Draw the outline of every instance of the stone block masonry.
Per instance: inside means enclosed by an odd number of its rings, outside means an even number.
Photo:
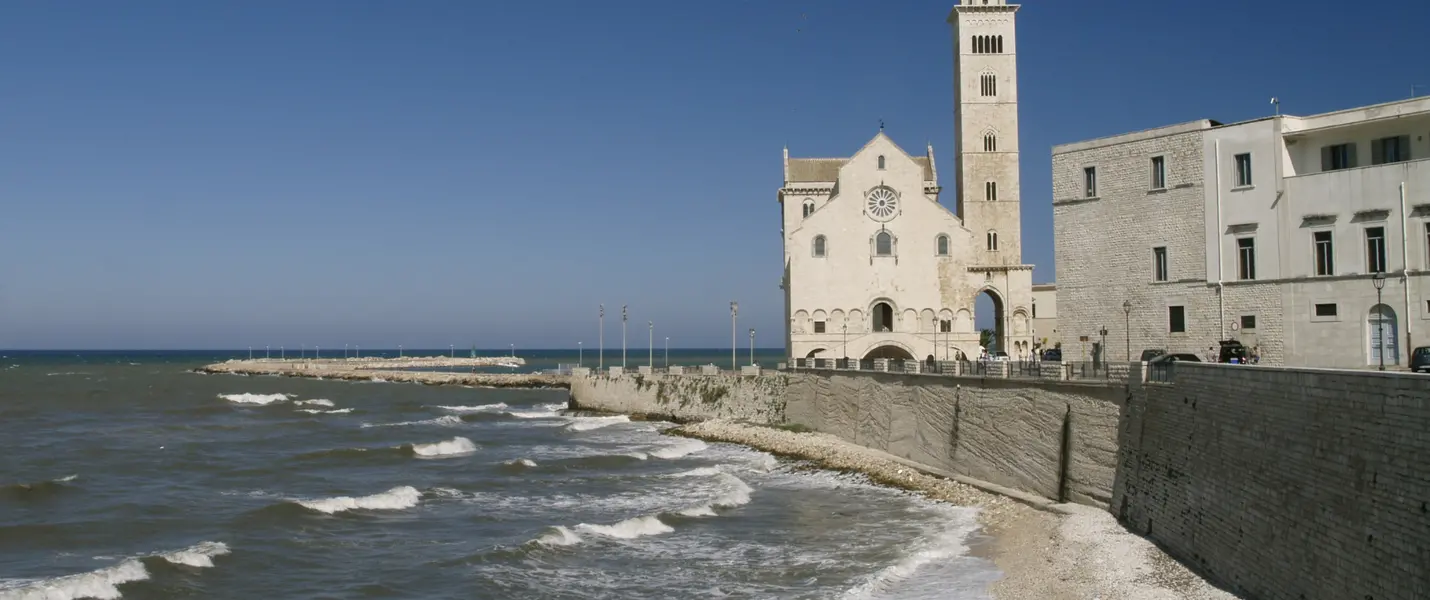
[[[1134,384],[1119,432],[1120,453],[1112,505],[1115,513],[1129,529],[1155,540],[1176,557],[1246,597],[1265,600],[1405,600],[1430,598],[1430,378],[1405,374],[1299,369],[1285,369],[1178,363],[1173,384]]]
[[[649,374],[593,374],[571,377],[572,407],[630,414],[681,422],[715,419],[733,419],[765,424],[776,424],[784,422],[785,389],[791,376],[777,372],[758,376]]]

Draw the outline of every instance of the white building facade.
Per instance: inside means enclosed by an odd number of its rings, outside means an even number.
[[[975,326],[974,304],[979,294],[989,295],[995,308],[993,346],[1014,356],[1032,352],[1032,267],[1021,262],[1015,15],[1019,7],[996,0],[966,0],[949,15],[955,38],[956,181],[955,211],[944,206],[932,146],[920,157],[906,153],[881,131],[850,158],[791,158],[785,150],[783,184],[779,190],[784,244],[787,347],[793,358],[888,358],[948,360],[981,355],[980,336]]]
[[[1032,289],[1032,330],[1034,341],[1034,349],[1049,349],[1061,346],[1062,340],[1058,330],[1057,307],[1057,290],[1055,284],[1033,284]]]
[[[1203,354],[1220,340],[1236,339],[1258,351],[1263,362],[1300,366],[1356,368],[1407,366],[1411,348],[1430,341],[1430,308],[1425,295],[1430,253],[1430,97],[1303,117],[1284,115],[1227,125],[1206,120],[1056,147],[1054,151],[1054,211],[1060,314],[1065,337],[1086,336],[1101,346],[1100,331],[1106,328],[1108,358],[1118,360],[1151,348]],[[1381,290],[1375,288],[1375,273],[1384,273]]]

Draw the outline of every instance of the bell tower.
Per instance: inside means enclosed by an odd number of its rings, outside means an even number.
[[[957,183],[956,210],[967,228],[975,233],[977,245],[982,251],[978,263],[984,265],[1017,265],[1022,264],[1019,161],[1018,98],[1016,62],[1017,45],[1015,19],[1019,6],[1002,0],[961,0],[948,17],[954,37],[955,98],[955,167]]]

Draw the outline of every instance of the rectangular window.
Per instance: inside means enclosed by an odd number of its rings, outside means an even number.
[[[1252,166],[1250,153],[1235,154],[1236,177],[1236,187],[1247,187],[1252,185]]]
[[[1329,171],[1356,167],[1355,154],[1355,145],[1350,142],[1322,147],[1322,171]]]
[[[1240,328],[1243,330],[1256,330],[1256,315],[1244,315],[1240,317]]]
[[[1037,313],[1037,306],[1035,302],[1032,307],[1032,318],[1036,319],[1038,318]]]
[[[814,321],[814,333],[826,333],[826,321]]]
[[[1333,317],[1337,316],[1337,305],[1333,303],[1325,303],[1323,304],[1315,304],[1314,309],[1314,315],[1317,317]]]
[[[1238,238],[1237,243],[1238,269],[1239,279],[1244,280],[1252,280],[1256,279],[1255,266],[1255,245],[1254,238]]]
[[[1382,273],[1386,271],[1385,227],[1366,227],[1367,273]]]
[[[940,333],[950,333],[951,329],[952,321],[950,320],[940,320]]]
[[[1315,231],[1313,235],[1313,242],[1315,262],[1315,275],[1320,276],[1327,276],[1334,275],[1333,241],[1331,231]]]
[[[1163,282],[1168,280],[1168,268],[1167,247],[1157,247],[1153,249],[1154,253],[1154,281]]]
[[[1376,165],[1407,161],[1411,159],[1410,150],[1410,141],[1407,135],[1377,139],[1372,142],[1372,164]]]
[[[1151,189],[1156,190],[1161,189],[1165,189],[1166,185],[1165,170],[1165,161],[1163,156],[1152,157]]]
[[[1169,306],[1169,332],[1174,333],[1183,333],[1186,331],[1185,310],[1183,306]]]
[[[1096,197],[1097,195],[1097,186],[1096,167],[1087,167],[1084,169],[1085,181],[1085,196],[1089,198]]]

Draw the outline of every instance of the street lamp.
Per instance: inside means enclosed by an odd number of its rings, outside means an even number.
[[[627,365],[627,345],[626,326],[628,318],[627,305],[623,305],[622,310],[622,368],[624,369]]]
[[[603,334],[604,312],[604,304],[599,305],[598,324],[598,370],[604,370],[604,355]]]
[[[755,328],[749,329],[750,349],[750,363],[752,367],[756,365],[754,358],[754,356]]]
[[[266,345],[265,346],[265,360],[267,360],[271,358],[270,353],[270,346]]]
[[[653,368],[653,321],[648,321],[648,367]]]
[[[354,346],[355,350],[355,357],[360,359],[360,346],[356,345]]]
[[[584,356],[583,343],[582,341],[578,341],[578,368],[581,368],[583,365]]]
[[[286,360],[286,351],[284,346],[280,345],[280,360]]]
[[[399,344],[398,346],[399,350],[399,357],[400,359],[404,357],[403,350],[403,346]]]
[[[449,358],[454,359],[455,357],[454,344],[449,344]]]
[[[252,360],[252,346],[249,346],[248,350],[249,352],[249,357],[248,355],[249,360]]]
[[[345,359],[349,358],[350,351],[349,350],[349,344],[345,344],[344,347],[344,357]]]
[[[320,347],[315,345],[315,359],[320,359]]]
[[[730,303],[732,324],[732,370],[738,370],[736,355],[736,349],[737,345],[736,338],[736,324],[738,305],[736,301],[731,301]]]
[[[1379,371],[1385,371],[1385,363],[1384,319],[1383,310],[1380,306],[1382,301],[1382,291],[1386,281],[1384,272],[1378,272],[1373,275],[1372,281],[1377,293],[1377,343],[1379,358]]]
[[[665,337],[664,354],[664,365],[668,370],[669,364],[669,339],[671,339],[667,336]]]
[[[1122,305],[1125,315],[1126,339],[1126,345],[1127,361],[1131,363],[1130,354],[1130,311],[1133,309],[1130,300],[1124,300]]]
[[[841,329],[843,338],[843,346],[842,351],[844,368],[849,368],[847,352],[847,331],[848,327],[846,322],[841,325]]]
[[[509,344],[509,345],[512,357],[515,358],[514,347],[514,343]]]

